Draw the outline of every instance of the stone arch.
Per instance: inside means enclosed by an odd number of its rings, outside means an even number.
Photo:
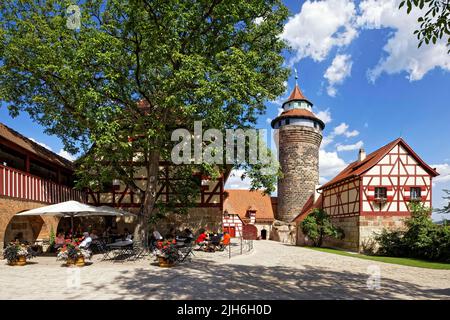
[[[51,229],[53,228],[55,232],[60,218],[54,217],[43,217],[37,216],[31,217],[17,217],[15,214],[28,210],[44,206],[47,205],[42,203],[30,201],[25,201],[12,198],[6,198],[0,197],[0,252],[2,251],[5,245],[5,240],[8,241],[15,236],[14,232],[18,233],[20,230],[12,230],[13,223],[26,223],[31,230],[31,234],[37,238],[34,239],[49,239]],[[20,227],[19,225],[14,227]]]

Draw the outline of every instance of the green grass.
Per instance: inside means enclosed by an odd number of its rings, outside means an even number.
[[[372,256],[344,251],[343,250],[327,248],[309,247],[304,247],[306,248],[318,251],[335,254],[356,258],[381,262],[401,265],[415,267],[433,269],[443,269],[450,270],[450,263],[446,263],[434,262],[416,259],[410,258],[391,257],[383,256]]]

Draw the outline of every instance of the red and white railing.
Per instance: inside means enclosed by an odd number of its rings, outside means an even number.
[[[25,200],[49,203],[57,203],[72,200],[84,202],[84,192],[35,176],[16,169],[0,165],[0,196],[10,197]]]

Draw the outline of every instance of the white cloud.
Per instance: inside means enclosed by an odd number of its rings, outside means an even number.
[[[331,178],[335,176],[347,166],[344,160],[340,158],[336,152],[327,152],[321,148],[319,151],[319,170],[322,182],[323,183],[325,178]]]
[[[340,125],[334,128],[333,133],[336,135],[341,135],[343,134],[348,130],[349,126],[347,124],[343,123],[340,124]]]
[[[319,119],[320,119],[326,124],[332,121],[331,114],[329,110],[330,109],[325,109],[327,110],[317,112],[316,115]]]
[[[322,140],[321,147],[322,148],[324,148],[333,142],[334,138],[334,135],[326,135],[328,136],[324,136]]]
[[[49,150],[52,151],[52,148],[46,144],[38,141],[33,138],[27,138],[30,140]]]
[[[245,180],[241,180],[241,176],[244,174],[244,170],[232,170],[228,179],[225,186],[226,189],[250,189],[251,185],[251,180],[247,177],[243,179]]]
[[[328,95],[333,97],[336,96],[337,91],[335,86],[343,83],[344,79],[350,76],[352,66],[351,55],[343,54],[336,55],[331,64],[327,69],[323,77],[328,80],[328,84],[327,91]]]
[[[357,136],[358,134],[359,136],[359,131],[355,130],[349,131],[349,126],[345,123],[341,123],[339,126],[335,127],[332,134],[335,136],[340,135],[344,135],[348,138]]]
[[[266,118],[266,123],[269,124],[271,123],[272,119],[270,118]]]
[[[447,49],[445,45],[445,39],[441,39],[435,44],[429,45],[423,44],[421,48],[417,48],[418,41],[416,37],[413,33],[418,26],[417,20],[419,16],[423,15],[424,11],[414,8],[409,15],[404,9],[398,11],[399,0],[365,0],[360,3],[359,7],[361,14],[357,20],[359,27],[366,29],[375,29],[390,28],[395,30],[383,49],[388,56],[383,57],[374,68],[368,71],[369,80],[373,82],[383,73],[394,74],[406,71],[408,75],[407,78],[411,81],[421,80],[425,74],[431,70],[437,67],[450,71],[450,57],[447,53]]]
[[[300,12],[289,19],[284,28],[282,38],[286,40],[296,52],[294,57],[290,63],[292,64],[306,57],[310,57],[316,61],[323,61],[333,47],[343,47],[351,43],[353,39],[357,36],[357,31],[355,27],[356,17],[356,11],[354,3],[349,0],[335,0],[313,1],[307,0],[302,6]]]
[[[66,151],[62,149],[61,148],[58,154],[60,156],[70,161],[73,161],[77,158]]]
[[[433,181],[436,183],[441,183],[450,182],[450,165],[446,163],[442,164],[431,165],[432,168],[436,168],[437,171],[440,175],[434,178]],[[448,186],[448,189],[450,189],[450,186]]]
[[[339,151],[346,151],[359,150],[363,145],[364,144],[363,141],[358,141],[357,143],[353,144],[345,145],[341,144],[337,144],[336,148],[338,152]]]

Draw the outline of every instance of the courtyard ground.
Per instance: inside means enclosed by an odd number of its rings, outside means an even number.
[[[118,262],[100,261],[95,256],[92,264],[82,268],[64,267],[53,257],[38,257],[23,267],[8,267],[4,260],[0,260],[0,299],[210,299],[403,299],[450,299],[450,271],[426,269],[376,262],[321,252],[271,241],[255,241],[253,252],[228,259],[227,253],[209,253],[197,252],[192,262],[168,269],[156,267],[150,259],[133,262]]]

